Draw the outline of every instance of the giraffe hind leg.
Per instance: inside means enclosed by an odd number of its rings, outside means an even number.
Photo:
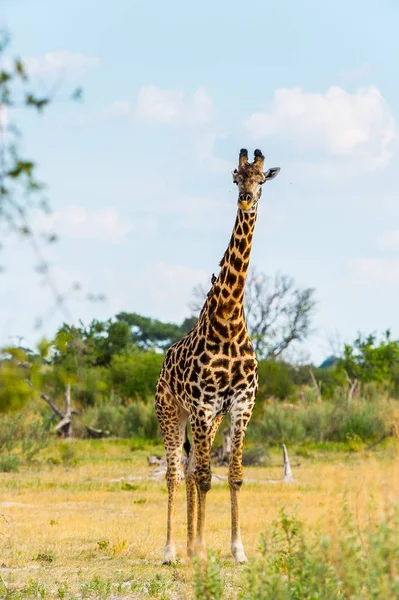
[[[194,553],[194,548],[196,532],[196,522],[195,522],[197,507],[197,491],[194,474],[195,472],[195,460],[194,447],[190,445],[187,436],[187,427],[186,429],[186,440],[184,444],[184,448],[187,454],[187,458],[184,467],[187,502],[187,555],[191,558]]]
[[[180,483],[182,444],[183,446],[185,428],[188,415],[184,409],[180,407],[170,392],[163,385],[158,385],[155,404],[157,417],[161,430],[163,436],[167,462],[167,469],[166,478],[168,494],[167,537],[164,549],[164,557],[163,564],[170,564],[176,561],[176,549],[174,537],[175,521],[175,508],[177,491]]]

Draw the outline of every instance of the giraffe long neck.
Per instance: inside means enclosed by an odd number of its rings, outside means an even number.
[[[257,213],[246,213],[239,209],[237,215],[229,245],[220,263],[221,270],[217,279],[210,293],[210,311],[217,320],[226,321],[237,324],[244,320],[243,305],[245,281],[248,269],[254,229],[256,221]]]

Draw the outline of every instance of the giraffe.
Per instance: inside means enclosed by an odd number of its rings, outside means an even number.
[[[247,561],[241,539],[239,517],[239,492],[243,482],[242,461],[242,450],[245,432],[253,410],[258,385],[256,356],[247,331],[243,307],[244,289],[262,184],[276,177],[281,168],[272,168],[263,173],[264,157],[260,150],[255,150],[253,163],[248,162],[248,150],[242,149],[239,155],[239,166],[233,172],[233,181],[238,187],[238,211],[229,245],[220,263],[219,277],[212,276],[212,285],[196,324],[188,334],[168,349],[157,384],[155,402],[157,417],[163,437],[167,460],[166,478],[168,491],[167,537],[164,553],[164,564],[174,563],[176,556],[174,536],[176,494],[180,481],[182,446],[188,456],[184,467],[187,501],[187,553],[190,558],[195,553],[202,559],[206,555],[204,535],[206,496],[211,487],[210,451],[218,428],[224,416],[229,412],[231,416],[232,447],[228,473],[231,502],[231,550],[236,563],[243,563]],[[192,446],[188,440],[187,423],[191,426]]]

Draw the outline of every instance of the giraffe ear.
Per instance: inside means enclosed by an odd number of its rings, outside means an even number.
[[[269,181],[273,179],[279,174],[280,170],[279,166],[275,168],[271,168],[269,169],[264,173],[265,181]]]

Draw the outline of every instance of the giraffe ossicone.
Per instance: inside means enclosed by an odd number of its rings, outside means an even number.
[[[204,536],[206,495],[211,487],[211,469],[210,456],[212,443],[223,417],[229,412],[231,416],[231,452],[228,473],[231,501],[231,550],[236,563],[246,562],[239,521],[239,494],[243,480],[242,451],[246,429],[253,410],[258,384],[256,356],[247,330],[243,307],[244,291],[258,206],[263,184],[277,176],[280,169],[274,168],[263,171],[265,158],[260,150],[255,150],[253,163],[249,163],[247,149],[241,149],[238,168],[233,171],[233,180],[238,186],[238,210],[230,242],[222,259],[218,276],[212,276],[211,287],[197,322],[191,331],[167,351],[157,385],[155,403],[157,416],[163,436],[167,461],[166,477],[168,492],[167,538],[164,550],[164,563],[173,563],[176,557],[174,536],[176,495],[180,480],[180,464],[183,444],[188,457],[184,467],[187,497],[187,554],[206,557],[206,549]],[[192,446],[188,439],[187,424],[191,426]]]

